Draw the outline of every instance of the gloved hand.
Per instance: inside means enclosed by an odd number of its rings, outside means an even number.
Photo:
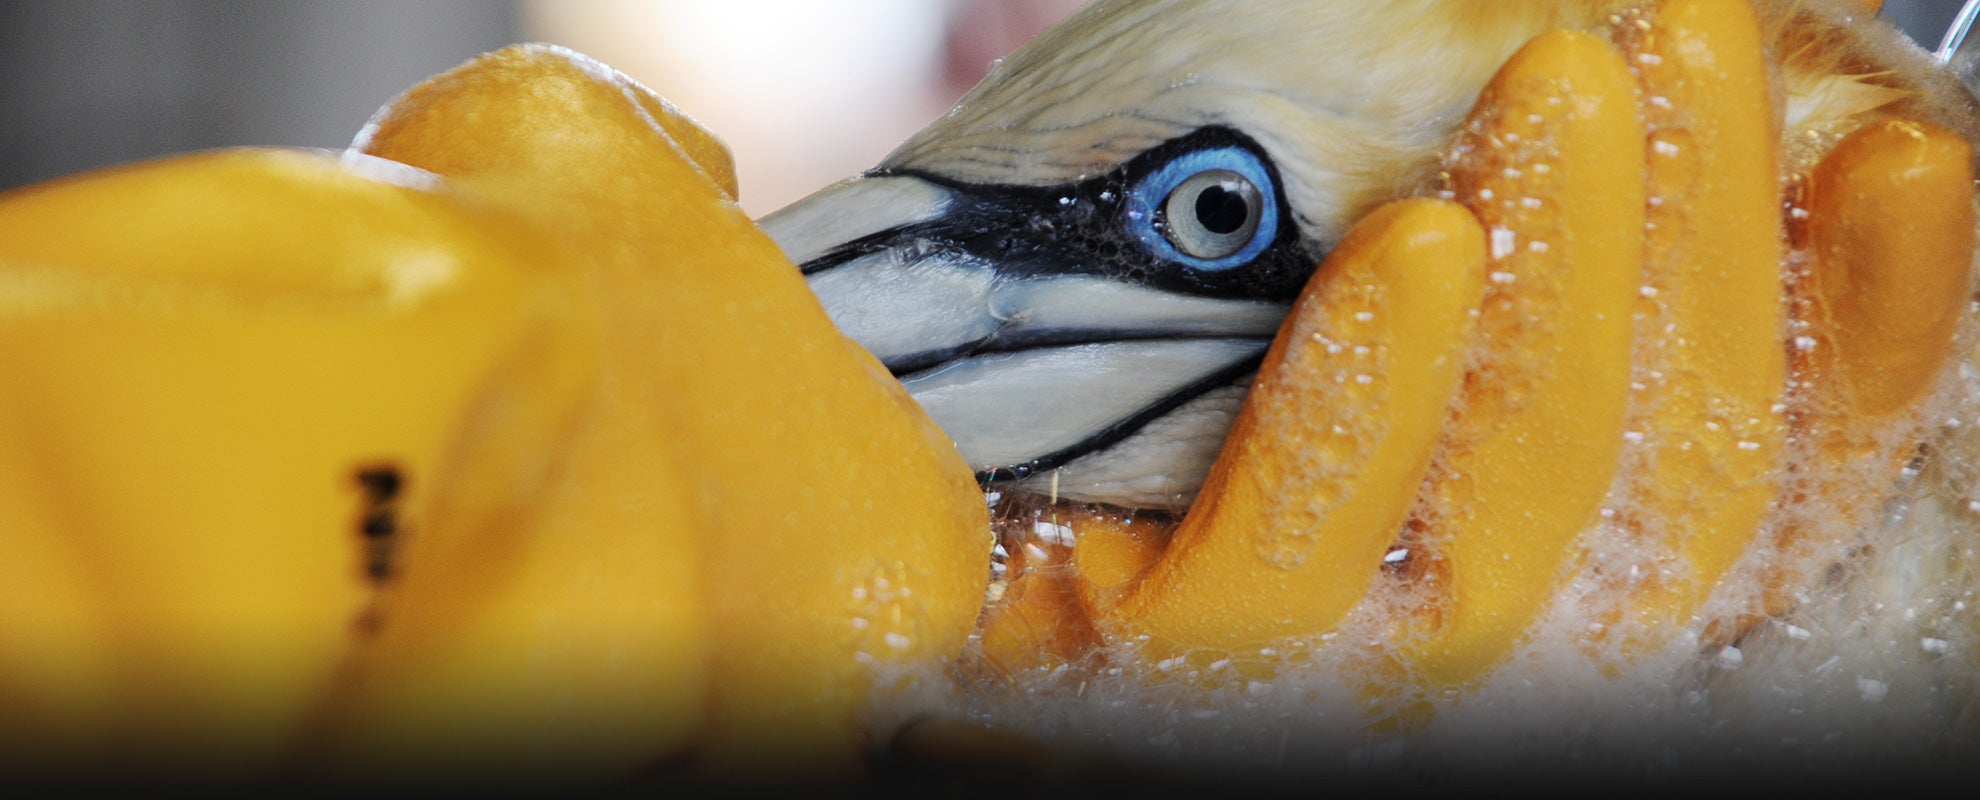
[[[1665,654],[1684,659],[1738,642],[1765,623],[1792,624],[1803,599],[1838,592],[1825,576],[1877,541],[1875,517],[1958,388],[1942,381],[1967,322],[1974,229],[1971,144],[1956,131],[1905,114],[1874,86],[1846,124],[1806,134],[1820,146],[1786,152],[1758,22],[1746,2],[1666,0],[1621,18],[1610,31],[1558,31],[1538,36],[1501,68],[1461,129],[1437,197],[1397,200],[1362,219],[1317,271],[1273,345],[1207,483],[1181,522],[1104,507],[1063,507],[1074,545],[1010,549],[1014,575],[984,634],[986,660],[1012,671],[1105,663],[1153,683],[1231,691],[1252,681],[1329,674],[1360,691],[1370,724],[1423,722],[1524,652],[1522,676],[1575,660],[1618,675]]]
[[[951,445],[868,354],[836,333],[794,269],[738,208],[729,156],[710,134],[629,78],[566,50],[522,45],[490,54],[420,85],[388,106],[345,155],[254,148],[181,156],[34,186],[0,198],[0,376],[0,524],[12,553],[0,570],[0,761],[20,777],[217,780],[440,780],[504,787],[535,781],[618,784],[653,773],[786,780],[857,773],[873,699],[928,689],[970,633],[984,595],[990,545],[982,496]]]

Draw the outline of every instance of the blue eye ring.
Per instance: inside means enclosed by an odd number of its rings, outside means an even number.
[[[1276,188],[1264,163],[1251,151],[1237,147],[1221,147],[1185,153],[1143,178],[1129,192],[1125,205],[1127,229],[1139,242],[1157,256],[1202,271],[1215,272],[1234,268],[1255,260],[1271,243],[1277,235],[1278,209]],[[1208,188],[1219,190],[1218,197],[1226,207],[1233,197],[1245,203],[1248,217],[1240,226],[1228,232],[1208,229],[1192,217],[1170,213],[1178,204],[1192,209]]]

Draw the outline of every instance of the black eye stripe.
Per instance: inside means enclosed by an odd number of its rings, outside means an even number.
[[[942,217],[864,237],[804,266],[810,274],[879,250],[911,245],[919,252],[943,251],[978,259],[1005,275],[1092,274],[1168,291],[1231,299],[1289,300],[1296,296],[1317,263],[1300,243],[1293,215],[1280,191],[1260,200],[1272,205],[1280,224],[1260,253],[1241,267],[1207,272],[1172,259],[1159,258],[1127,233],[1126,207],[1129,192],[1156,171],[1189,153],[1218,148],[1239,148],[1254,156],[1273,186],[1282,185],[1274,167],[1254,140],[1229,127],[1208,127],[1158,145],[1108,173],[1074,184],[1057,187],[970,184],[935,174],[911,170],[878,170],[870,175],[910,175],[955,191],[950,211]]]

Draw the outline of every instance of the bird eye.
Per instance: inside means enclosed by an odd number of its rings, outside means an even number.
[[[1241,175],[1230,170],[1214,169],[1198,173],[1187,179],[1172,192],[1163,206],[1164,232],[1170,242],[1186,255],[1208,260],[1225,258],[1242,250],[1256,232],[1262,213],[1262,199],[1256,187]]]
[[[1239,266],[1257,257],[1276,236],[1277,208],[1270,175],[1259,157],[1244,149],[1228,147],[1186,153],[1147,176],[1132,189],[1127,204],[1127,220],[1133,235],[1157,255],[1204,271],[1217,271]]]

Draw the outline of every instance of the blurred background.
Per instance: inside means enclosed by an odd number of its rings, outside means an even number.
[[[758,216],[873,164],[916,129],[937,118],[1000,57],[1079,6],[1083,0],[0,0],[0,189],[103,166],[191,150],[240,145],[342,148],[376,109],[416,82],[484,52],[517,41],[549,41],[586,53],[639,79],[729,143],[736,159],[743,208]],[[1960,0],[1887,0],[1881,14],[1933,49],[1961,5]]]

